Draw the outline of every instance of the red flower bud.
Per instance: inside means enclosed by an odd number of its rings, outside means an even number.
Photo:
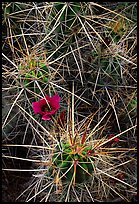
[[[124,173],[119,173],[116,177],[121,180],[124,180],[125,176]]]
[[[115,144],[119,142],[119,138],[115,137],[117,138],[115,138],[110,141],[109,142],[110,145]],[[114,137],[114,134],[110,134],[108,137],[108,139],[110,139]]]
[[[66,111],[65,110],[61,112],[59,117],[57,121],[58,124],[62,127],[64,125],[65,119],[65,113]]]

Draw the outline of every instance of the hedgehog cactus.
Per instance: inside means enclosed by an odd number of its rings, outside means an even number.
[[[78,144],[71,145],[68,143],[64,143],[66,144],[61,144],[61,147],[59,146],[58,145],[52,157],[53,167],[52,165],[49,169],[49,173],[51,174],[55,174],[52,172],[59,172],[59,179],[63,180],[61,181],[64,182],[69,182],[72,180],[74,185],[76,183],[81,183],[89,180],[91,177],[94,170],[94,160],[92,157],[92,152],[93,154],[92,147],[90,146],[86,146]]]
[[[39,62],[40,63],[37,63],[35,61],[34,66],[36,68],[31,71],[27,73],[26,72],[25,78],[26,78],[24,82],[25,84],[28,83],[31,78],[36,78],[43,81],[41,82],[45,82],[44,83],[48,81],[48,77],[46,77],[46,73],[48,70],[47,66],[43,63]]]
[[[28,61],[26,65],[21,65],[20,64],[19,69],[21,73],[19,78],[17,79],[20,80],[22,83],[23,81],[24,86],[25,86],[30,89],[32,89],[37,93],[41,90],[37,89],[39,88],[35,88],[35,91],[34,88],[34,80],[36,80],[40,82],[41,82],[41,87],[42,89],[45,85],[47,81],[48,83],[48,70],[47,65],[43,62],[36,62],[35,60],[32,60]]]

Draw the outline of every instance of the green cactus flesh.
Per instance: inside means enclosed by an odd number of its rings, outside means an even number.
[[[88,181],[91,177],[92,174],[94,170],[94,164],[90,161],[88,156],[87,153],[89,149],[90,151],[92,147],[91,146],[83,148],[82,154],[76,153],[75,154],[72,148],[73,147],[68,144],[61,144],[62,150],[60,150],[59,145],[56,149],[52,157],[53,167],[51,166],[48,171],[50,176],[51,175],[52,175],[53,170],[56,169],[57,169],[58,172],[60,169],[60,178],[63,174],[62,181],[65,182],[70,182],[73,177],[74,173],[74,164],[73,166],[75,159],[77,162],[76,168],[75,181],[76,183],[80,183]],[[90,159],[93,161],[94,163],[94,159]]]
[[[48,81],[48,69],[46,64],[42,62],[37,62],[32,60],[30,61],[29,61],[27,66],[25,67],[24,67],[21,65],[19,65],[19,70],[23,70],[23,74],[21,76],[20,74],[19,80],[22,80],[23,84],[24,82],[24,86],[25,86],[31,90],[36,91],[34,92],[39,93],[40,91],[38,87],[35,87],[34,89],[34,79],[39,81],[39,83],[42,89],[43,89]],[[34,69],[32,70],[31,71],[33,65]],[[25,75],[24,73],[25,71]]]

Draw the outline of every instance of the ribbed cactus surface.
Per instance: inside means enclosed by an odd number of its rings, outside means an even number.
[[[66,181],[71,181],[73,178],[75,182],[76,183],[81,183],[86,181],[89,180],[89,179],[93,173],[94,169],[94,160],[92,156],[90,158],[90,152],[92,152],[92,147],[90,146],[76,145],[71,145],[67,143],[65,144],[61,144],[61,146],[57,146],[57,147],[53,154],[52,159],[53,164],[49,169],[49,173],[52,174],[54,173],[52,172],[60,172],[59,177],[61,177],[63,182]]]

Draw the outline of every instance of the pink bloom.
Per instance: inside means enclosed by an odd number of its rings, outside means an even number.
[[[61,98],[56,94],[57,95],[52,96],[54,97],[49,97],[48,95],[44,96],[46,97],[37,102],[32,102],[32,106],[35,114],[39,114],[42,115],[42,119],[45,120],[51,120],[51,116],[55,114],[58,109],[60,108],[60,104],[59,103]]]

